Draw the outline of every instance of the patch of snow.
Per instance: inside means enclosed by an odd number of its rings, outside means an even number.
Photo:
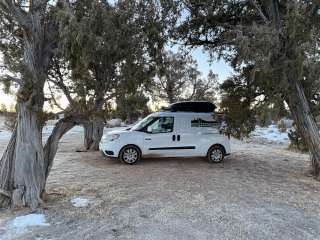
[[[12,132],[9,131],[4,129],[0,129],[0,140],[6,139],[10,139]]]
[[[288,130],[284,132],[280,132],[277,126],[278,125],[271,125],[267,127],[261,127],[257,126],[255,130],[250,134],[250,138],[256,140],[254,139],[258,140],[260,139],[275,143],[278,143],[285,144],[289,143],[288,132]]]
[[[15,218],[11,223],[14,228],[20,229],[24,229],[31,226],[49,226],[50,224],[46,222],[45,217],[43,214],[28,214],[30,215],[20,216]]]
[[[43,134],[46,135],[50,135],[55,126],[56,125],[47,125],[43,127]],[[81,126],[76,126],[74,127],[70,130],[69,130],[67,134],[72,133],[79,133],[83,132],[83,127]]]
[[[73,199],[72,198],[71,203],[72,203],[74,207],[79,207],[79,208],[83,207],[87,207],[90,203],[90,200],[86,198],[78,197]]]
[[[0,240],[11,239],[15,238],[22,234],[23,234],[28,231],[28,228],[33,227],[50,226],[50,224],[46,222],[45,216],[42,214],[27,214],[29,215],[19,216],[8,222],[7,225],[5,233],[1,236],[0,235]]]
[[[121,122],[121,119],[113,119],[107,122],[107,126],[104,128],[106,132],[117,129],[125,129],[123,128],[128,126],[125,123]],[[55,122],[52,121],[51,124],[48,124],[43,127],[43,135],[45,136],[49,136],[54,128],[55,126]],[[74,127],[65,134],[68,134],[83,133],[83,127],[81,126],[76,126]],[[116,121],[119,120],[118,122]]]

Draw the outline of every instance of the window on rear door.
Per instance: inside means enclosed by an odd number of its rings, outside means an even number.
[[[150,133],[156,134],[159,133],[168,133],[173,132],[174,126],[174,117],[159,117],[158,119],[149,125],[147,131]]]

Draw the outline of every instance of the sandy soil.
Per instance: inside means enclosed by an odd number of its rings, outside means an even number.
[[[79,153],[74,150],[81,145],[81,136],[78,132],[66,136],[62,141],[47,186],[49,196],[46,209],[39,209],[37,213],[44,213],[51,226],[35,227],[24,233],[11,233],[8,224],[14,217],[30,213],[28,210],[0,210],[0,236],[4,239],[71,239],[167,239],[253,239],[297,239],[306,240],[320,239],[320,183],[308,176],[308,156],[288,151],[284,145],[278,145],[240,142],[236,140],[232,140],[233,154],[220,164],[210,164],[202,159],[147,159],[134,166],[124,165],[115,160],[106,160],[98,153]],[[75,208],[70,201],[76,197],[84,197],[90,199],[89,207]],[[0,138],[0,154],[4,150],[7,140]]]

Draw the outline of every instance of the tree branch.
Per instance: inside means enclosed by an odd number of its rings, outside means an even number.
[[[57,106],[60,110],[64,111],[67,109],[62,108],[60,104],[59,105],[55,98],[50,84],[48,81],[48,85],[51,96],[51,98],[53,101],[55,106]]]
[[[4,75],[2,78],[0,75],[0,81],[5,82],[12,82],[20,85],[20,87],[23,83],[23,80],[19,78],[13,77],[9,75]]]
[[[74,107],[76,106],[74,99],[71,97],[70,92],[67,87],[64,83],[64,80],[63,75],[60,70],[60,67],[57,61],[54,61],[53,64],[54,64],[53,69],[54,73],[55,71],[56,76],[51,76],[56,79],[57,79],[57,81],[51,80],[52,84],[53,83],[62,90],[64,94],[69,102],[70,105]]]
[[[31,20],[27,13],[18,6],[17,6],[15,2],[11,0],[0,0],[0,9],[1,7],[3,11],[8,13],[13,16],[11,17],[14,19],[27,31],[30,30],[31,26]]]
[[[269,22],[269,20],[268,19],[262,11],[260,7],[255,0],[250,0],[251,4],[255,7],[258,12],[258,13],[265,23],[268,24]]]

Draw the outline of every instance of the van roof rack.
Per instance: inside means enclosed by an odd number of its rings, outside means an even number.
[[[181,102],[177,102],[172,104],[167,107],[164,107],[160,110],[164,111],[177,112],[202,112],[207,113],[214,112],[216,108],[216,107],[213,103],[206,101],[183,101]]]

